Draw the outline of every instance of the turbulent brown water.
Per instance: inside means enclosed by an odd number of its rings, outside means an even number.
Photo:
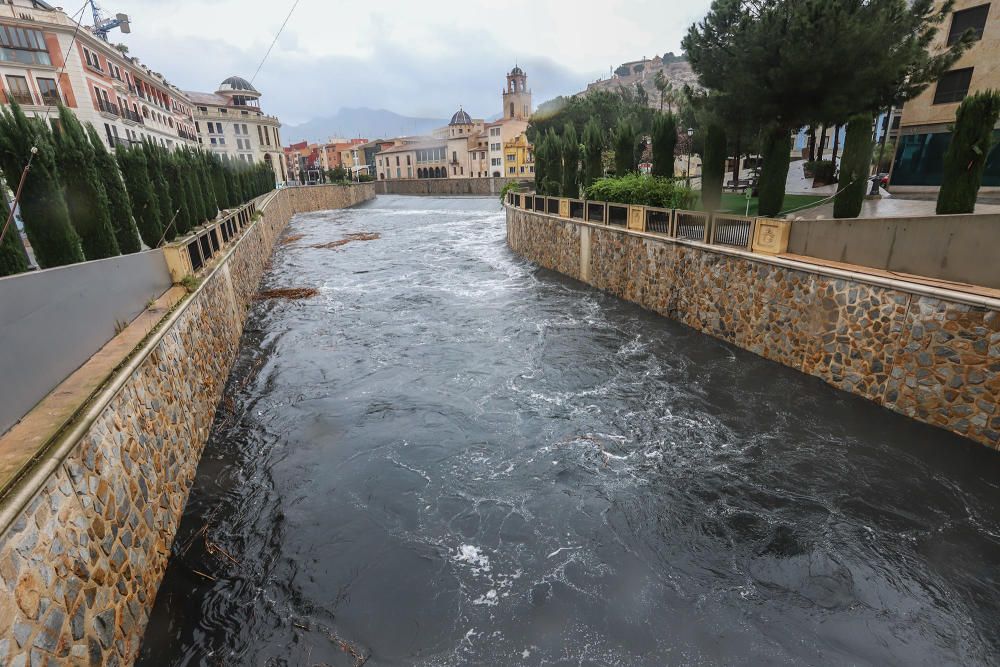
[[[909,419],[527,263],[506,248],[503,216],[495,199],[382,198],[356,209],[297,216],[286,233],[305,237],[277,249],[264,288],[317,287],[320,295],[304,300],[257,302],[251,311],[240,355],[211,435],[144,641],[142,665],[354,665],[368,657],[368,665],[1000,664],[1000,455]],[[381,237],[330,248],[312,248],[366,231]]]

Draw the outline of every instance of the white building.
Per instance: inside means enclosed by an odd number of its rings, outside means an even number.
[[[162,76],[93,34],[88,26],[79,27],[60,9],[40,0],[6,0],[0,7],[0,103],[18,102],[28,115],[56,118],[58,102],[62,102],[84,122],[92,123],[110,147],[148,139],[168,148],[184,145],[197,146],[197,139],[191,104],[185,95]]]
[[[194,106],[194,120],[199,142],[206,148],[228,160],[240,160],[251,163],[266,162],[273,168],[276,181],[283,182],[287,180],[279,132],[281,124],[277,117],[264,114],[259,103],[261,95],[249,82],[239,76],[231,76],[223,81],[215,93],[186,92],[185,94]]]

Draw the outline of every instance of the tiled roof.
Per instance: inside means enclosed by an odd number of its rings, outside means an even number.
[[[183,91],[194,104],[221,106],[226,106],[230,100],[222,96],[211,93],[207,93],[191,91]]]

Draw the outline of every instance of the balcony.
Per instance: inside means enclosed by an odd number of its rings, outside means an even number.
[[[7,95],[9,99],[16,102],[22,106],[28,106],[35,105],[35,101],[30,92],[19,92],[9,91]]]
[[[116,117],[120,117],[120,111],[117,105],[103,99],[99,97],[98,102],[99,110],[103,113],[115,116]]]
[[[41,95],[43,105],[50,106],[57,106],[62,103],[58,93],[53,91],[54,92],[43,92]]]
[[[144,121],[141,115],[131,110],[126,107],[123,107],[121,117],[128,122],[139,124],[144,124]]]

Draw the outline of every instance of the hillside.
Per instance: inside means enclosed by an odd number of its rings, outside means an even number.
[[[299,125],[287,125],[283,127],[282,133],[286,143],[294,143],[302,140],[313,142],[325,141],[332,137],[342,137],[346,138],[363,137],[372,139],[408,135],[428,134],[434,129],[448,124],[446,119],[421,118],[404,116],[387,110],[362,108],[342,108],[333,116],[316,118]]]
[[[658,71],[662,71],[668,82],[672,84],[673,90],[679,93],[686,84],[699,89],[698,79],[687,60],[668,52],[664,57],[625,62],[615,70],[615,74],[608,79],[600,79],[587,85],[586,93],[596,90],[618,91],[619,85],[634,90],[637,83],[641,84],[649,96],[649,106],[659,108],[659,93],[654,84],[654,78]]]

